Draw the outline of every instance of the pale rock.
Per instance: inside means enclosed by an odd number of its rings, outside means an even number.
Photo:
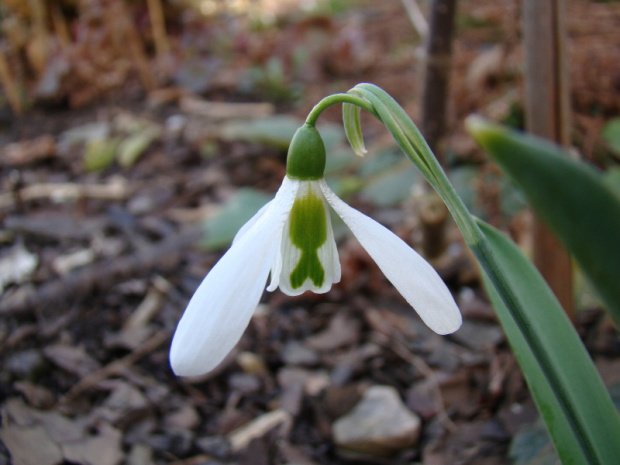
[[[357,343],[360,337],[360,322],[345,314],[337,313],[330,321],[328,327],[324,330],[307,338],[305,342],[306,347],[321,352],[329,352],[346,346],[350,346]]]
[[[267,372],[267,368],[264,360],[259,356],[251,352],[244,351],[239,353],[236,358],[236,361],[245,373],[256,374],[263,374]]]
[[[130,465],[150,465],[154,463],[152,458],[153,454],[152,449],[148,446],[144,444],[134,444],[131,448],[130,452],[127,456],[125,464]]]
[[[316,351],[307,347],[298,341],[289,341],[283,348],[281,352],[281,356],[284,362],[288,365],[311,366],[316,365],[319,361],[319,357]]]
[[[24,351],[18,352],[7,357],[3,368],[9,373],[14,376],[21,379],[31,379],[35,378],[45,370],[47,366],[47,362],[41,353],[35,349],[29,349]]]
[[[228,384],[230,389],[239,392],[244,395],[248,395],[253,394],[257,392],[261,389],[262,383],[259,377],[252,373],[235,373],[229,377]]]
[[[421,424],[420,419],[404,405],[398,393],[392,386],[372,386],[365,391],[360,401],[351,412],[337,420],[334,424],[332,430],[335,443],[340,447],[352,452],[380,456],[388,456],[398,451],[415,445],[419,439]]]
[[[19,284],[25,281],[35,270],[39,262],[38,258],[35,254],[31,254],[21,243],[17,243],[7,252],[0,257],[0,294],[2,294],[5,286],[11,283],[15,283]]]
[[[177,410],[166,415],[164,422],[167,428],[174,430],[192,430],[198,426],[199,426],[201,418],[197,410],[193,406],[185,405]]]
[[[505,338],[502,328],[496,324],[468,320],[464,320],[463,324],[459,330],[453,335],[453,339],[460,344],[478,353],[492,351],[498,345],[504,342]]]
[[[277,376],[278,384],[285,390],[291,386],[297,384],[303,385],[305,393],[310,396],[316,396],[326,389],[330,384],[329,374],[322,370],[312,370],[296,367],[286,367],[286,366],[278,371]]]

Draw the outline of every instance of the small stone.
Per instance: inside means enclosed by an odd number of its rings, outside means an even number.
[[[282,392],[280,404],[280,407],[284,410],[288,412],[293,416],[297,416],[300,412],[302,408],[302,404],[304,396],[304,388],[303,383],[299,382],[287,386]]]
[[[257,355],[251,352],[240,352],[236,358],[237,362],[244,372],[252,374],[261,374],[266,372],[267,370],[265,363],[263,359]]]
[[[191,430],[197,427],[200,423],[200,417],[196,409],[189,405],[184,405],[179,409],[167,415],[164,420],[166,427],[172,430]]]
[[[489,351],[505,340],[504,332],[499,325],[486,323],[475,321],[464,320],[463,324],[459,330],[453,336],[455,341],[477,352],[484,351]]]
[[[22,394],[28,403],[36,408],[47,409],[51,408],[55,402],[55,396],[51,391],[41,386],[39,386],[27,381],[14,382],[15,389]]]
[[[32,349],[16,353],[10,356],[7,360],[5,365],[5,369],[19,379],[31,379],[36,378],[39,373],[48,365],[42,354],[38,350]]]
[[[325,352],[333,351],[339,348],[352,345],[357,343],[360,337],[360,322],[345,314],[337,313],[330,321],[328,327],[323,331],[311,336],[306,339],[306,345],[312,349]]]
[[[152,449],[148,446],[143,444],[136,444],[132,446],[126,460],[127,465],[150,465],[153,461],[152,457],[153,453]]]
[[[317,364],[319,360],[318,354],[313,350],[309,348],[297,341],[291,341],[284,346],[281,352],[281,355],[284,362],[289,365],[311,366]]]
[[[245,395],[252,394],[258,392],[261,388],[262,384],[260,379],[256,375],[248,373],[236,373],[231,375],[228,381],[229,386],[232,390],[236,390]]]
[[[138,216],[146,214],[152,211],[157,207],[157,203],[152,195],[137,195],[130,199],[127,206],[128,211],[134,215]]]
[[[112,392],[104,402],[105,406],[115,410],[123,411],[143,409],[149,406],[148,400],[140,390],[128,383],[119,381]]]
[[[507,443],[511,440],[511,436],[506,429],[504,424],[503,424],[502,420],[494,418],[487,421],[481,426],[480,433],[480,437],[483,439],[499,443]]]
[[[325,390],[330,383],[329,376],[326,372],[321,370],[313,371],[296,367],[284,367],[278,371],[277,376],[278,384],[285,389],[295,384],[300,383],[304,386],[305,393],[310,396],[314,396]]]
[[[172,453],[180,455],[187,454],[191,448],[192,444],[192,436],[190,432],[178,432],[172,435],[166,434],[155,434],[144,437],[144,444],[158,452]]]
[[[406,402],[409,408],[426,420],[435,416],[440,411],[442,407],[438,402],[438,395],[436,382],[434,379],[431,381],[424,380],[413,385],[406,393]]]
[[[219,436],[208,436],[196,439],[195,444],[201,451],[219,459],[226,459],[230,457],[231,453],[231,446],[229,441],[225,437]]]
[[[171,447],[168,452],[177,456],[186,456],[190,451],[193,447],[194,441],[194,434],[190,431],[180,431],[175,433],[172,437],[172,442]]]
[[[396,390],[389,386],[372,386],[365,391],[360,401],[349,414],[342,417],[335,422],[332,429],[335,443],[344,449],[354,452],[384,457],[389,456],[398,451],[414,446],[419,439],[421,424],[420,419],[405,406]]]
[[[123,381],[116,381],[113,391],[104,402],[102,406],[96,409],[97,416],[112,424],[123,431],[126,431],[148,417],[153,413],[148,400],[141,391],[132,385]]]

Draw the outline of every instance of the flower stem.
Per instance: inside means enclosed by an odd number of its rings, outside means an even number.
[[[353,94],[345,93],[338,93],[327,96],[315,105],[306,118],[306,124],[311,126],[315,125],[318,118],[324,110],[333,105],[343,103],[350,103],[358,106],[375,116],[377,116],[376,112],[372,104],[371,104],[366,100]]]
[[[360,92],[366,99],[372,103],[381,120],[386,126],[406,155],[418,168],[445,203],[466,241],[471,246],[476,244],[484,237],[477,225],[461,199],[456,192],[423,136],[413,122],[399,104],[388,94],[378,87],[371,84],[359,84],[354,89]]]

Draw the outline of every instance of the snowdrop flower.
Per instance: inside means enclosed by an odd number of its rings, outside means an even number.
[[[325,165],[325,147],[317,129],[305,124],[296,133],[290,145],[287,162],[287,173],[274,199],[266,205],[239,230],[231,247],[204,279],[191,299],[176,329],[170,351],[171,366],[176,375],[190,376],[203,374],[215,368],[238,342],[247,326],[263,292],[269,273],[272,277],[267,290],[272,291],[279,287],[286,295],[299,295],[308,290],[323,294],[341,279],[341,268],[332,229],[328,205],[338,214],[391,282],[431,329],[440,334],[452,333],[461,326],[461,315],[448,289],[433,268],[401,239],[382,225],[344,203],[327,185],[323,177]]]

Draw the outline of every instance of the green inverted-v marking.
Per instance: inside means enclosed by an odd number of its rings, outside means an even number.
[[[300,288],[307,278],[311,279],[315,286],[319,287],[323,284],[325,277],[325,271],[318,257],[318,249],[327,241],[327,223],[326,214],[322,199],[310,191],[304,196],[296,199],[291,210],[289,235],[293,244],[301,250],[301,257],[290,277],[291,287],[295,289]]]

